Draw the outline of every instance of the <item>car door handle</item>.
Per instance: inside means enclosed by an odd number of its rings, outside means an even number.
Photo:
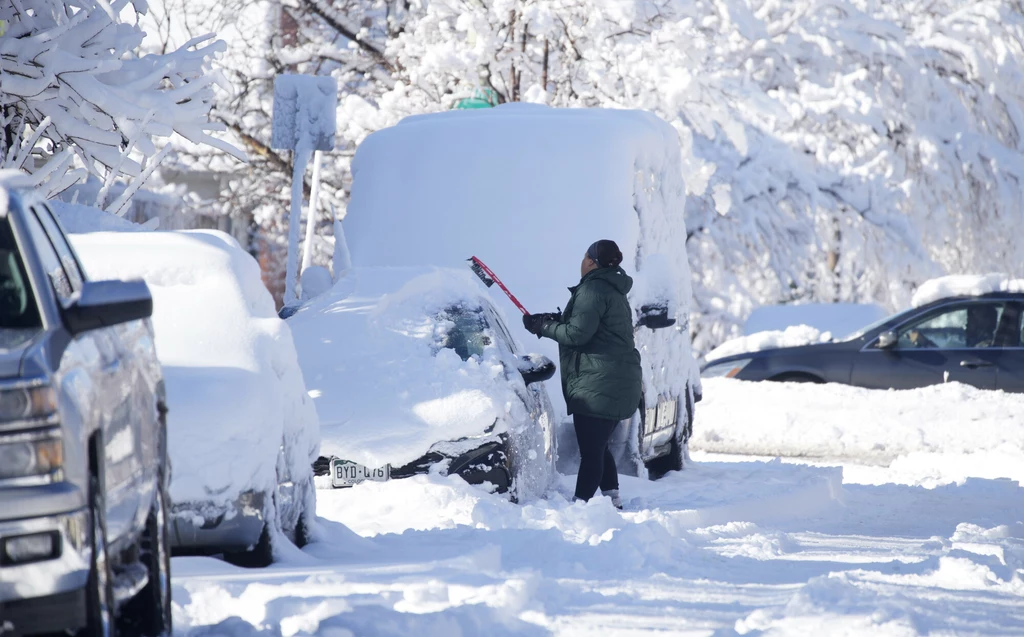
[[[960,366],[966,368],[971,369],[975,369],[983,367],[990,367],[994,364],[991,362],[978,359],[967,359],[960,362]]]

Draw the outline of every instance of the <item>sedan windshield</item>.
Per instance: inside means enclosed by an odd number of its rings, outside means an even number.
[[[855,340],[893,320],[897,315],[890,315],[877,320],[839,340],[839,342],[843,342]]]
[[[447,308],[438,317],[444,325],[440,344],[441,348],[453,349],[463,360],[468,360],[471,356],[483,357],[484,349],[492,343],[488,331],[488,325],[482,308],[458,305]]]
[[[41,319],[20,253],[16,244],[8,218],[0,218],[0,350],[17,348],[41,329]]]

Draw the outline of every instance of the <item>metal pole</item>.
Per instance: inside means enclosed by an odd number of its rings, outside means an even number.
[[[314,152],[314,161],[311,190],[304,246],[300,274],[306,270],[312,263],[312,244],[317,215],[318,199],[322,153],[319,149]]]
[[[302,201],[303,178],[310,156],[310,148],[308,143],[300,142],[294,153],[294,162],[292,180],[292,196],[288,219],[289,233],[288,249],[287,254],[284,305],[297,305],[298,255]]]

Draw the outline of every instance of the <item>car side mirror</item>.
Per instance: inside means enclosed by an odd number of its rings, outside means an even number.
[[[80,295],[74,303],[63,311],[64,324],[73,336],[95,329],[151,317],[153,309],[152,296],[146,283],[142,281],[90,281],[84,282]]]
[[[881,333],[878,338],[877,343],[877,349],[892,349],[898,342],[898,336],[895,331],[889,330]]]
[[[677,320],[668,317],[668,311],[667,304],[650,304],[641,306],[640,316],[637,322],[637,326],[646,327],[653,330],[669,327],[675,324]]]
[[[552,378],[556,370],[555,364],[545,356],[537,354],[532,354],[519,357],[518,362],[518,370],[521,374],[527,386],[537,382],[542,382]]]

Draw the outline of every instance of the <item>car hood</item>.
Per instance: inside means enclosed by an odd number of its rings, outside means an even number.
[[[455,351],[439,347],[439,336],[446,328],[438,313],[451,305],[482,306],[485,292],[470,272],[440,268],[370,268],[349,270],[325,293],[288,319],[308,390],[315,401],[321,424],[321,455],[332,455],[371,466],[403,465],[419,458],[435,444],[504,431],[507,422],[523,422],[527,419],[522,402],[516,399],[514,387],[522,378],[506,375],[507,362],[493,338],[482,356],[463,361]]]
[[[7,379],[16,377],[20,374],[21,362],[24,351],[23,349],[13,351],[0,349],[0,379]]]
[[[753,351],[741,352],[704,361],[703,366],[704,368],[740,360],[808,354],[820,354],[832,351],[848,349],[847,341],[816,343],[783,347],[774,347]]]
[[[41,329],[32,329],[0,329],[0,379],[18,378],[22,373],[23,360]]]

